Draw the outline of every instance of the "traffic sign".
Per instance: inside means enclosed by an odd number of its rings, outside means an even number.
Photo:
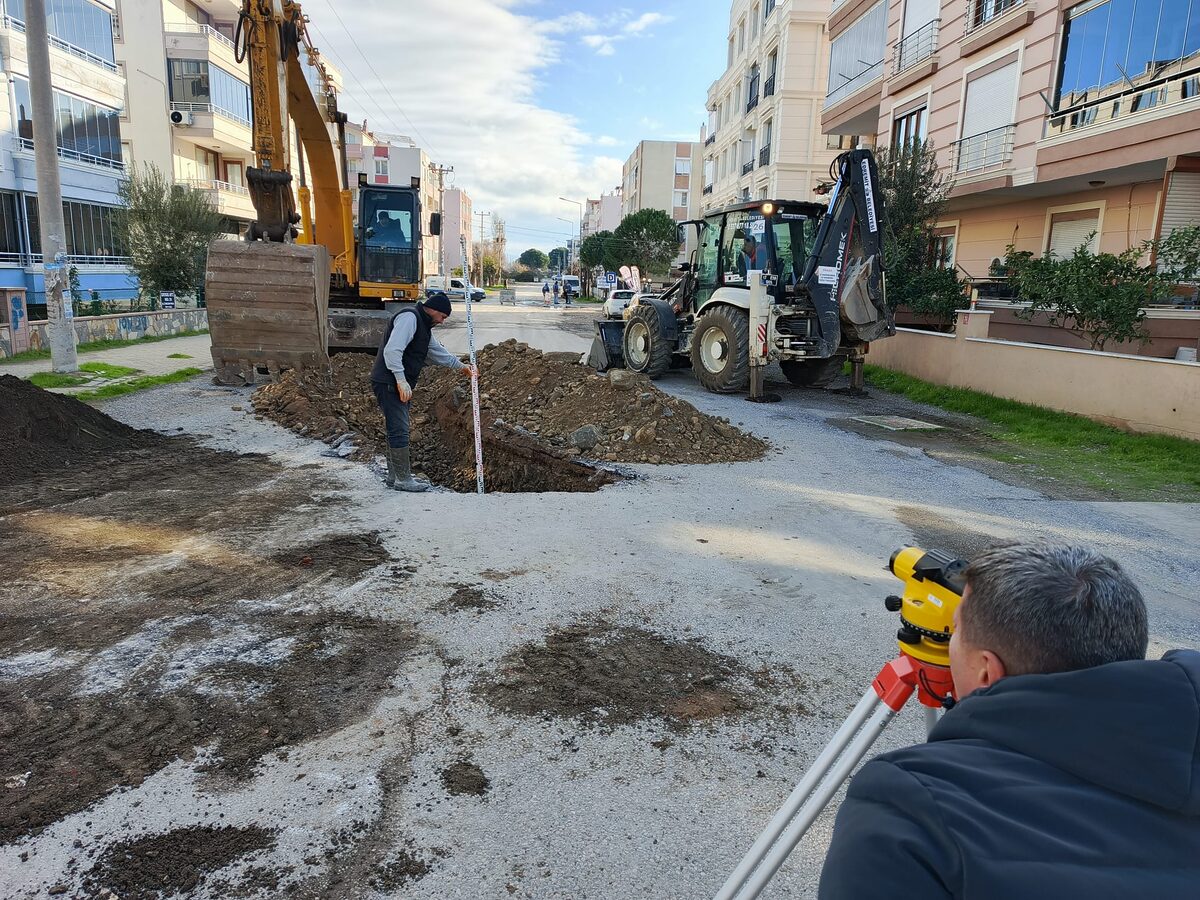
[[[160,291],[160,308],[166,310],[174,310],[176,307],[176,295],[174,291]]]
[[[608,285],[613,286],[617,285],[618,278],[616,272],[607,272],[604,276],[604,280]]]

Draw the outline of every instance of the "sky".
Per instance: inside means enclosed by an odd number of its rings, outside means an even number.
[[[640,140],[696,140],[705,118],[706,89],[724,70],[729,0],[652,0],[619,5],[593,0],[308,0],[303,5],[314,44],[343,76],[344,90],[339,103],[355,122],[365,118],[373,131],[409,135],[438,163],[455,167],[453,182],[470,194],[475,212],[492,212],[506,220],[510,258],[533,246],[547,251],[577,233],[579,207],[558,197],[582,201],[611,191],[620,183],[622,164]]]

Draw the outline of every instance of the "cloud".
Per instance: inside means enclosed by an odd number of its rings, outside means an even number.
[[[620,145],[620,142],[616,138],[607,135],[597,136],[594,142],[597,146],[611,147]]]
[[[357,49],[328,6],[331,0],[309,0],[304,9],[311,17],[314,42],[345,78],[341,107],[357,122],[365,117],[374,131],[411,134],[435,162],[455,166],[455,184],[470,193],[475,211],[490,211],[506,219],[513,231],[509,249],[517,253],[538,241],[517,240],[517,226],[562,231],[554,217],[575,214],[556,198],[597,196],[620,181],[622,160],[588,153],[594,142],[573,117],[537,104],[539,81],[564,56],[564,41],[588,24],[580,13],[549,20],[533,18],[533,5],[507,0],[460,0],[452,5],[425,0],[404,5],[419,11],[399,14],[394,0],[357,0],[352,19],[340,3],[338,11],[357,40]]]
[[[624,31],[629,34],[638,34],[658,24],[664,24],[671,21],[671,17],[655,12],[648,12],[625,24]]]
[[[593,17],[584,16],[593,23],[601,25],[605,30],[601,32],[593,31],[582,36],[583,44],[595,49],[597,56],[612,56],[616,51],[616,44],[627,39],[645,37],[654,26],[671,22],[672,17],[656,12],[649,12],[632,19],[630,10],[621,10],[599,23]]]

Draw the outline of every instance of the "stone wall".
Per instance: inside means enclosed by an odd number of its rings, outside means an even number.
[[[208,325],[206,309],[181,309],[73,318],[77,343],[138,339],[148,336],[164,336],[206,329]],[[35,350],[48,349],[47,321],[27,322],[28,346],[15,348]],[[14,352],[14,343],[10,325],[4,323],[0,328],[0,358],[12,356]]]

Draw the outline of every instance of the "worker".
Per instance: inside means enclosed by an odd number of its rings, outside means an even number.
[[[739,258],[739,273],[744,281],[747,276],[748,271],[765,269],[767,265],[765,247],[759,245],[753,234],[748,233],[744,235],[742,252]]]
[[[390,319],[369,379],[385,420],[388,445],[387,455],[388,471],[385,481],[389,488],[409,492],[420,492],[428,489],[428,484],[413,477],[409,444],[409,409],[412,396],[422,369],[427,362],[447,367],[469,376],[476,371],[448,352],[431,334],[432,329],[443,322],[453,311],[446,292],[434,292],[425,302],[402,310]]]

